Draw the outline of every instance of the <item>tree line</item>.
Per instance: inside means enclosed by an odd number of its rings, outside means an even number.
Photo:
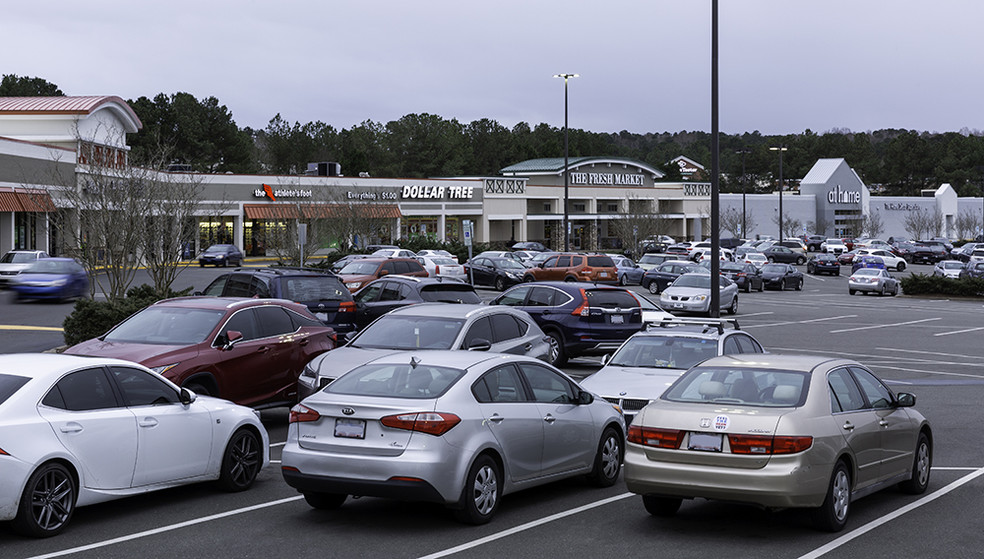
[[[495,176],[503,167],[528,159],[563,156],[563,127],[521,122],[509,128],[489,117],[465,123],[428,113],[410,114],[386,123],[367,120],[355,126],[340,129],[321,121],[292,123],[275,114],[264,129],[237,126],[231,111],[215,97],[197,98],[186,92],[127,100],[144,125],[142,130],[127,137],[135,161],[149,160],[166,150],[171,161],[204,172],[303,174],[310,162],[329,161],[339,162],[344,175],[411,178],[458,176]],[[720,135],[721,190],[725,192],[770,192],[777,187],[778,154],[769,147],[785,146],[783,175],[788,179],[801,179],[819,158],[844,158],[873,191],[891,195],[918,195],[920,190],[950,183],[961,196],[977,196],[984,187],[984,133],[975,129],[941,133],[899,129],[858,132],[840,129],[818,133],[808,129],[799,134],[763,135],[759,131]],[[569,132],[569,156],[608,156],[632,158],[664,171],[667,180],[679,180],[679,169],[668,162],[682,154],[710,169],[710,133],[701,131],[637,133],[601,133],[572,128]],[[42,79],[5,75],[0,83],[0,95],[62,95],[58,87]]]

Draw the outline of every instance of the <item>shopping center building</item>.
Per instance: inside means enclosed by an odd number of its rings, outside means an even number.
[[[362,216],[377,224],[359,238],[347,239],[362,244],[384,242],[424,235],[439,240],[462,240],[465,222],[472,222],[476,242],[540,241],[553,248],[563,248],[564,199],[568,199],[571,249],[614,250],[620,246],[613,224],[633,216],[660,215],[668,234],[679,239],[701,239],[709,233],[710,185],[689,158],[677,158],[677,164],[697,169],[681,181],[668,182],[661,171],[645,163],[622,157],[570,157],[565,187],[564,158],[535,159],[510,165],[494,176],[414,179],[345,176],[337,163],[312,164],[303,176],[169,173],[202,185],[202,202],[195,218],[198,234],[187,242],[198,251],[215,242],[231,242],[253,255],[265,253],[270,231],[293,219]],[[61,192],[82,187],[93,168],[84,154],[97,153],[101,161],[125,165],[127,155],[126,134],[141,129],[140,119],[119,97],[0,98],[0,253],[13,249],[40,249],[63,255],[65,239],[57,231],[63,213],[75,211]],[[940,212],[949,237],[954,237],[953,221],[962,212],[981,212],[982,198],[959,198],[948,184],[922,197],[874,197],[844,159],[820,159],[800,182],[797,190],[782,193],[783,216],[800,221],[812,233],[842,235],[863,213],[878,213],[885,227],[884,236],[905,236],[904,215],[915,208]],[[746,208],[749,232],[722,232],[722,236],[778,235],[779,194],[721,194],[721,210]]]

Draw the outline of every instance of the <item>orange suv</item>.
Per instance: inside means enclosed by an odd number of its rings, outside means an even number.
[[[337,275],[351,292],[357,291],[367,283],[384,276],[394,274],[417,277],[428,277],[428,273],[416,259],[410,258],[397,258],[371,257],[351,261],[340,270]]]
[[[618,283],[617,269],[614,262],[610,256],[602,254],[591,254],[559,253],[547,259],[538,266],[527,270],[524,275],[524,281],[577,281],[607,283]]]

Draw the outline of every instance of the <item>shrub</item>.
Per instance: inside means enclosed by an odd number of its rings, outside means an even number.
[[[103,335],[114,326],[131,315],[157,301],[161,299],[188,295],[192,291],[191,287],[179,292],[169,291],[166,297],[159,297],[152,286],[145,284],[128,290],[125,299],[116,302],[81,299],[77,301],[71,314],[65,318],[63,324],[65,344],[72,345]]]
[[[913,274],[900,280],[904,293],[908,295],[935,294],[953,296],[984,296],[984,279],[978,278],[963,278],[955,279],[923,274]]]

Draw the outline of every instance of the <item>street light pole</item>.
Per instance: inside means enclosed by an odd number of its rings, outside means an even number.
[[[746,223],[746,193],[747,189],[746,174],[746,154],[750,153],[750,150],[744,148],[736,151],[742,156],[742,174],[741,178],[742,184],[742,221],[741,223],[742,231],[739,237],[748,238],[748,233]]]
[[[568,138],[568,83],[569,79],[579,77],[579,74],[566,73],[553,75],[554,78],[564,78],[564,172],[564,217],[563,221],[564,251],[570,251],[569,197],[569,186],[568,169],[569,161]]]
[[[783,206],[782,208],[783,200],[783,152],[788,150],[788,148],[781,144],[777,147],[769,147],[770,151],[779,151],[779,198],[778,203],[779,239],[780,243],[783,239]]]

